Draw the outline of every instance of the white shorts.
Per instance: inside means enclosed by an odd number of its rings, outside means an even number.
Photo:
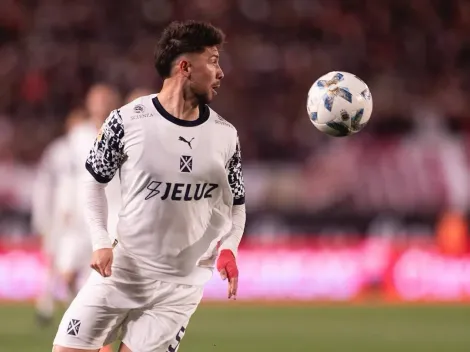
[[[62,274],[67,273],[79,273],[90,270],[90,263],[92,252],[91,241],[87,238],[87,234],[77,235],[79,234],[63,234],[58,240],[58,244],[55,255],[55,266],[58,272]]]
[[[60,324],[53,344],[65,347],[91,350],[100,348],[119,339],[134,352],[175,352],[183,336],[190,318],[196,309],[202,298],[203,292],[203,286],[189,286],[158,281],[142,284],[117,282],[111,278],[103,278],[94,271],[86,283],[65,313]]]

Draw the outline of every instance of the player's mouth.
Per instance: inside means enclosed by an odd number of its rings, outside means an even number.
[[[217,93],[217,89],[221,88],[220,87],[220,84],[215,84],[217,85],[213,85],[211,88],[214,95],[215,95],[219,94]]]

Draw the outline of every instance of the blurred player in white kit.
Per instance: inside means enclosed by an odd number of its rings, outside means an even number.
[[[63,259],[62,267],[66,269],[70,268],[70,282],[77,284],[77,275],[84,270],[89,271],[89,263],[92,252],[92,245],[88,227],[86,223],[84,209],[85,200],[84,179],[87,175],[87,171],[83,167],[89,152],[89,147],[93,142],[100,128],[110,111],[120,105],[120,95],[113,86],[101,83],[91,87],[86,96],[85,104],[88,115],[88,119],[75,127],[69,137],[71,144],[71,158],[74,164],[74,179],[69,194],[74,216],[74,222],[73,227],[75,231],[72,236],[64,237],[62,249],[60,255]],[[121,205],[119,182],[117,178],[111,182],[106,190],[108,209],[107,225],[109,229],[109,235],[115,239],[119,210]],[[72,298],[77,292],[75,289]]]
[[[173,352],[177,350],[191,317],[202,299],[204,285],[211,279],[215,265],[223,278],[228,280],[228,298],[236,298],[238,284],[237,251],[245,226],[245,194],[237,129],[208,107],[221,83],[223,72],[219,65],[219,49],[224,40],[223,32],[207,23],[190,21],[185,23],[172,23],[164,31],[157,45],[155,56],[155,67],[164,81],[160,93],[141,97],[111,113],[103,125],[86,162],[89,175],[86,185],[86,217],[90,228],[94,250],[91,265],[95,269],[64,315],[53,344],[55,352],[98,351],[101,347],[118,339],[122,341],[119,352]],[[107,228],[107,207],[105,186],[119,175],[122,198],[117,235],[118,243],[114,249]]]
[[[47,286],[37,302],[37,315],[40,322],[48,322],[52,317],[54,305],[53,295],[57,276],[61,278],[65,284],[69,302],[76,294],[81,282],[90,272],[89,263],[92,252],[91,242],[83,211],[83,179],[84,175],[83,166],[89,151],[89,146],[95,138],[99,128],[107,116],[110,109],[119,106],[119,94],[110,86],[100,84],[92,87],[89,92],[86,101],[86,110],[78,109],[71,112],[67,119],[66,127],[66,134],[58,138],[46,149],[39,167],[38,174],[33,196],[33,224],[35,228],[43,237],[43,251],[48,258]],[[118,179],[107,190],[110,211],[108,221],[111,236],[115,236],[115,229],[117,225],[117,214],[120,207],[120,192]]]
[[[59,240],[57,266],[67,284],[71,298],[75,296],[80,286],[80,276],[86,276],[89,270],[88,263],[91,257],[92,247],[88,227],[85,220],[85,215],[83,211],[84,197],[83,180],[85,176],[82,164],[87,157],[89,146],[93,141],[100,126],[108,115],[106,111],[120,105],[119,95],[113,87],[103,84],[98,84],[91,87],[87,95],[85,103],[88,118],[74,127],[68,135],[70,146],[70,160],[73,170],[73,175],[67,192],[69,204],[69,222],[67,232],[63,234]],[[110,216],[109,220],[113,222],[115,228],[117,221],[117,209],[120,205],[119,198],[113,196],[109,198]],[[116,183],[113,183],[113,190],[110,186],[110,194],[119,194]],[[113,231],[109,231],[111,236],[115,235]]]
[[[46,279],[45,286],[36,303],[36,312],[39,323],[45,324],[51,322],[53,317],[56,285],[60,273],[57,264],[58,254],[60,249],[58,243],[62,235],[68,231],[70,217],[68,195],[70,181],[73,176],[73,169],[70,162],[71,146],[68,136],[75,127],[86,119],[86,112],[82,109],[74,109],[67,115],[65,123],[65,133],[51,142],[44,151],[39,162],[32,198],[32,226],[41,236],[42,252],[46,259]]]

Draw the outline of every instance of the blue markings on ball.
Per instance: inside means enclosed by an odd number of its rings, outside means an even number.
[[[317,86],[321,88],[324,88],[329,86],[333,84],[336,84],[344,79],[344,75],[340,73],[336,73],[333,77],[333,78],[327,81],[325,80],[321,80],[317,81]]]
[[[336,73],[332,79],[331,81],[336,81],[335,83],[339,82],[339,81],[343,80],[344,76],[344,75],[340,73]]]
[[[325,109],[326,109],[331,112],[332,110],[333,105],[335,97],[338,96],[344,99],[350,103],[352,103],[352,95],[349,91],[349,90],[342,88],[344,87],[340,87],[323,95],[322,100],[323,98]]]
[[[325,94],[324,94],[322,98],[324,102],[324,108],[331,112],[334,100],[334,95],[332,95],[327,93]]]
[[[342,87],[341,86],[338,90],[337,95],[343,98],[349,102],[350,104],[352,101],[352,95],[349,91],[349,90]]]
[[[363,124],[361,124],[361,120],[363,116],[364,112],[364,109],[358,109],[356,113],[351,119],[351,126],[352,130],[357,131],[359,131],[363,126]]]
[[[338,122],[328,122],[326,125],[330,128],[335,131],[334,136],[340,137],[344,137],[350,135],[351,132],[350,131],[348,127],[344,123]]]
[[[360,93],[360,94],[364,99],[369,100],[371,99],[371,94],[369,90],[367,89],[365,89],[365,90]]]

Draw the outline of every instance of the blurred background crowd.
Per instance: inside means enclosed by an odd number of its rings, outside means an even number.
[[[463,224],[468,207],[469,162],[468,143],[470,99],[470,2],[463,0],[348,0],[291,0],[287,1],[249,0],[138,0],[134,1],[3,0],[0,6],[0,235],[29,235],[30,197],[36,166],[45,147],[63,131],[65,118],[73,109],[84,107],[87,92],[94,83],[103,82],[115,86],[123,99],[137,87],[157,93],[161,83],[153,68],[153,50],[160,31],[169,21],[193,18],[208,20],[226,31],[227,41],[221,59],[225,78],[213,108],[237,127],[241,140],[249,216],[247,235],[340,234],[402,234],[433,235],[445,217],[452,225]],[[321,135],[309,122],[305,107],[308,88],[320,75],[333,70],[352,71],[368,83],[374,100],[372,119],[366,129],[353,137],[339,139]]]

